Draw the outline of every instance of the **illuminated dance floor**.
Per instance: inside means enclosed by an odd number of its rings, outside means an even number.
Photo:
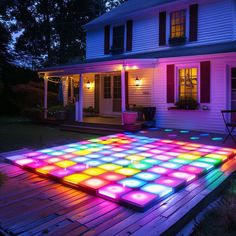
[[[128,134],[117,134],[79,142],[45,149],[6,158],[16,165],[33,172],[48,178],[52,178],[65,184],[70,185],[84,191],[98,196],[138,210],[144,210],[151,206],[155,203],[184,187],[194,180],[210,171],[235,155],[236,150],[234,149],[206,145],[153,138]]]

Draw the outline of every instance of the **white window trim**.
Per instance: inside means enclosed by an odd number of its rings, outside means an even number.
[[[110,26],[110,40],[111,38],[110,43],[110,49],[113,45],[113,31],[115,27],[124,26],[124,53],[126,53],[126,48],[127,42],[126,44],[127,38],[127,24],[126,22],[122,24],[120,23],[115,24]]]
[[[179,69],[186,69],[193,68],[197,68],[197,102],[200,103],[200,90],[201,86],[200,81],[200,63],[196,63],[192,64],[186,64],[176,65],[175,68],[175,102],[179,101]]]
[[[169,45],[169,39],[171,35],[170,27],[171,17],[171,13],[176,11],[185,10],[186,14],[186,25],[185,30],[186,42],[189,42],[189,34],[190,18],[189,9],[189,5],[185,6],[182,6],[174,8],[170,10],[166,11],[167,16],[166,19],[166,25],[167,23],[166,28],[166,45]]]

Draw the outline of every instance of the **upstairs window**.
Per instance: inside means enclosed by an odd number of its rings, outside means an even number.
[[[178,11],[172,12],[170,15],[170,32],[169,45],[177,46],[178,45],[184,44],[186,41],[186,11],[184,10],[180,10]]]
[[[183,100],[190,99],[197,101],[198,99],[198,95],[197,91],[198,91],[197,72],[197,68],[186,68],[182,69],[179,69],[179,100]]]
[[[122,26],[114,27],[113,30],[113,40],[112,51],[111,49],[112,53],[113,54],[119,54],[124,52],[124,36],[125,28],[123,24]]]
[[[180,10],[171,13],[171,18],[170,23],[171,21],[171,28],[170,26],[171,31],[170,36],[171,39],[176,38],[183,38],[185,37],[186,21],[186,11],[184,10]]]

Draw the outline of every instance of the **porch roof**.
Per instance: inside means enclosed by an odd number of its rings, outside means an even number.
[[[154,68],[159,60],[157,59],[176,57],[188,56],[192,56],[223,53],[236,52],[236,41],[232,41],[230,42],[226,42],[208,45],[186,46],[186,45],[175,47],[171,47],[165,50],[161,50],[152,52],[135,54],[124,54],[111,56],[100,58],[90,59],[71,64],[45,68],[37,70],[40,73],[45,73],[49,76],[62,76],[68,74],[74,74],[98,72],[120,71],[122,66],[126,66],[131,68],[135,66],[138,68]]]

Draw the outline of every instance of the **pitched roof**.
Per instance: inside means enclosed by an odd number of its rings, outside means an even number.
[[[101,62],[106,62],[118,60],[135,59],[154,59],[169,58],[173,57],[190,56],[200,55],[215,54],[223,53],[236,52],[236,41],[232,41],[230,42],[226,42],[208,45],[186,46],[171,47],[171,48],[164,50],[145,53],[133,54],[124,54],[107,57],[93,59],[89,59],[82,61],[78,61],[70,64],[64,65],[62,65],[55,67],[40,69],[37,71],[49,71],[51,70],[63,68],[67,66],[79,65],[83,64]]]
[[[128,1],[120,5],[114,9],[104,14],[85,25],[85,28],[89,28],[96,25],[101,24],[106,24],[111,22],[118,18],[126,16],[134,12],[135,12],[146,9],[161,5],[163,4],[173,2],[178,0],[128,0]]]

